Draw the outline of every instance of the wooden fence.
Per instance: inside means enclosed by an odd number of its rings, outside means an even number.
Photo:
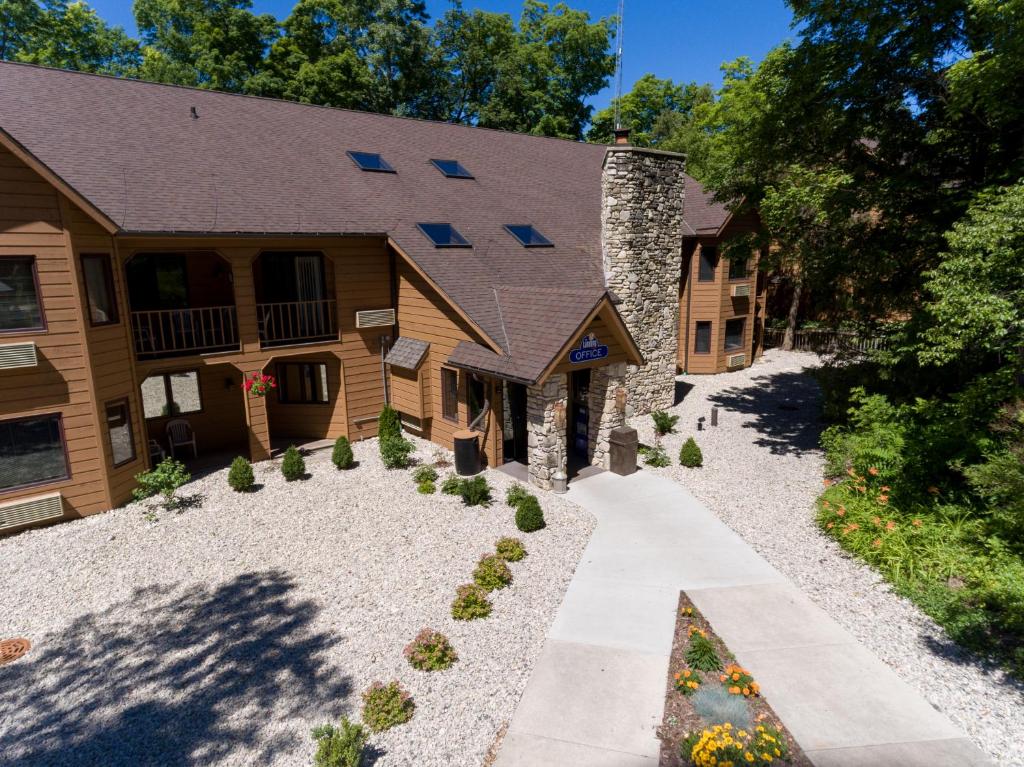
[[[842,351],[854,351],[865,352],[885,349],[886,339],[879,337],[865,336],[852,331],[825,329],[806,329],[796,331],[794,341],[794,349],[801,351],[811,351],[821,353],[832,353]],[[781,347],[785,334],[785,329],[766,328],[764,332],[764,344],[766,349]]]

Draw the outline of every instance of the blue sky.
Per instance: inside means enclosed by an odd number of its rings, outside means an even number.
[[[791,35],[791,14],[783,0],[626,0],[625,21],[624,89],[646,72],[684,82],[690,81],[720,83],[720,63],[744,55],[758,61],[773,47]],[[135,31],[130,2],[126,0],[92,0],[91,4],[108,22],[122,25],[131,32]],[[510,13],[517,19],[523,5],[521,0],[464,0],[464,7]],[[615,15],[618,0],[567,0],[570,6],[587,10],[594,17]],[[256,12],[267,12],[283,18],[294,4],[294,0],[253,0]],[[448,0],[426,0],[431,17],[442,15],[449,5]],[[610,87],[592,101],[599,108],[606,105],[613,94]]]

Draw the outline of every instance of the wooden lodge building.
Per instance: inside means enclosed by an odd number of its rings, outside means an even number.
[[[105,510],[129,500],[135,477],[166,455],[244,454],[258,461],[290,441],[372,437],[383,404],[393,403],[409,432],[450,448],[456,431],[475,431],[486,463],[525,462],[534,485],[550,488],[552,472],[570,462],[606,464],[609,432],[629,415],[672,405],[676,371],[711,372],[752,363],[760,321],[755,259],[741,270],[708,257],[722,237],[754,222],[732,222],[685,173],[682,156],[620,144],[609,147],[5,63],[0,67],[0,534]],[[260,372],[275,376],[279,386],[263,398],[244,392],[243,378]]]

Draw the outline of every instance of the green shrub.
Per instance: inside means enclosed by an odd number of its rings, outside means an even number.
[[[411,442],[401,437],[390,436],[379,439],[380,454],[384,466],[389,469],[400,469],[408,467],[411,455],[415,448]]]
[[[286,481],[290,482],[304,478],[306,473],[306,469],[304,460],[298,449],[293,445],[286,450],[281,465],[281,471]]]
[[[344,716],[340,721],[340,728],[329,724],[321,725],[312,730],[312,736],[318,742],[314,758],[314,767],[360,767],[367,740],[367,734],[361,725],[352,723]]]
[[[425,671],[443,670],[451,667],[458,659],[458,655],[445,635],[428,628],[423,628],[419,633],[416,638],[405,647],[403,654],[411,665],[418,670]]]
[[[435,482],[438,478],[438,473],[434,467],[428,465],[424,465],[417,468],[413,473],[413,479],[418,484],[422,484],[426,482]]]
[[[434,482],[427,480],[429,481],[420,482],[417,486],[417,491],[421,494],[434,494],[436,491],[436,486]]]
[[[506,588],[512,581],[512,574],[504,559],[496,555],[483,555],[479,561],[473,573],[474,582],[483,589],[490,591]]]
[[[516,483],[506,490],[506,503],[513,508],[517,508],[521,502],[530,495],[527,489],[523,485]]]
[[[351,468],[354,462],[354,457],[352,448],[348,438],[344,436],[340,436],[335,442],[333,447],[331,459],[336,468],[340,470],[345,470]]]
[[[492,500],[492,490],[486,479],[483,475],[478,475],[468,479],[463,479],[460,484],[460,494],[465,505],[470,506],[489,506]]]
[[[487,592],[475,584],[465,584],[458,587],[456,597],[452,604],[452,617],[457,620],[470,620],[488,617],[492,610],[492,606],[487,597]]]
[[[730,722],[734,728],[747,730],[751,729],[751,714],[746,699],[742,696],[731,695],[723,686],[707,684],[701,687],[689,698],[696,712],[701,719],[708,724]]]
[[[441,488],[441,493],[448,495],[461,495],[461,482],[460,478],[453,474],[449,474],[442,483]]]
[[[671,433],[675,430],[675,426],[679,419],[679,415],[671,415],[664,411],[656,410],[651,413],[651,417],[654,424],[656,435],[663,436]]]
[[[378,420],[378,438],[383,441],[386,438],[391,437],[398,438],[402,436],[401,428],[400,417],[397,411],[389,405],[385,405],[380,414]]]
[[[519,530],[526,533],[534,532],[545,527],[545,522],[542,509],[536,496],[529,494],[525,499],[521,501],[516,510],[515,519],[516,525]]]
[[[183,463],[172,458],[166,458],[151,471],[137,474],[135,480],[138,486],[133,490],[133,496],[135,500],[142,500],[157,494],[163,495],[165,508],[172,509],[176,504],[175,494],[177,489],[192,479]]]
[[[685,467],[694,468],[701,467],[703,463],[702,451],[691,436],[682,446],[680,450],[679,457],[680,464]]]
[[[668,467],[671,462],[665,450],[660,446],[655,446],[647,449],[643,455],[645,464],[658,468]]]
[[[239,456],[234,459],[230,467],[227,478],[229,486],[236,492],[245,492],[249,491],[253,488],[255,481],[253,469],[251,463],[243,457]]]
[[[373,683],[362,695],[363,704],[362,721],[374,732],[381,732],[411,720],[415,707],[411,694],[401,688],[397,681],[392,681],[386,685],[379,681]]]
[[[697,670],[706,672],[722,670],[722,663],[711,641],[705,636],[704,632],[697,630],[692,630],[685,655],[685,659],[688,665]]]
[[[508,537],[503,537],[496,542],[496,555],[507,562],[514,562],[522,560],[526,555],[526,551],[522,543],[519,539]]]

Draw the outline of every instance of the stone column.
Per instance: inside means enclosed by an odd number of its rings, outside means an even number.
[[[647,363],[641,367],[630,366],[626,374],[628,393],[627,415],[641,414],[671,406],[674,401],[674,382],[677,360],[683,224],[685,158],[678,154],[626,146],[612,146],[607,149],[602,182],[602,237],[606,285],[622,300],[617,308]]]
[[[555,410],[558,405],[566,412],[568,396],[567,378],[564,374],[551,376],[543,385],[527,386],[527,419],[529,456],[528,467],[531,484],[549,491],[552,486],[551,475],[558,469],[566,470],[566,428],[556,426]]]
[[[622,362],[592,369],[588,401],[589,417],[588,433],[589,439],[588,453],[591,458],[591,464],[607,470],[609,466],[608,458],[609,446],[609,438],[611,430],[624,424],[624,414],[616,408],[616,393],[618,389],[626,386],[626,363]]]

